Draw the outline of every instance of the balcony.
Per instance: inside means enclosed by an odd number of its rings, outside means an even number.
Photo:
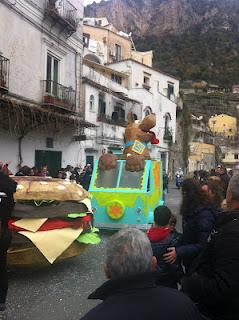
[[[75,90],[72,89],[72,87],[66,87],[56,82],[49,80],[44,80],[43,82],[42,80],[43,86],[43,105],[54,106],[62,109],[68,111],[75,112],[76,110],[76,105],[75,103],[76,99],[76,95]]]
[[[120,119],[120,118],[116,120],[112,119],[113,118],[104,114],[98,114],[97,119],[97,121],[102,122],[109,124],[114,125],[125,127],[127,126],[127,121],[123,120],[125,119]]]
[[[164,142],[168,143],[172,143],[173,139],[172,130],[171,128],[165,128],[164,134],[163,138]]]
[[[8,91],[9,83],[9,68],[10,60],[6,58],[1,55],[0,56],[0,92],[6,92]]]
[[[150,91],[151,87],[149,84],[145,83],[144,84],[143,82],[142,87],[148,91]]]
[[[50,17],[55,21],[62,25],[63,29],[72,34],[72,33],[76,32],[78,24],[77,13],[77,9],[67,0],[61,0],[60,2],[56,0],[46,0],[47,4],[46,5],[46,10],[45,14]]]

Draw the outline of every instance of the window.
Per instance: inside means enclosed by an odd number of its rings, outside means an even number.
[[[143,188],[143,184],[144,170],[139,172],[131,172],[126,170],[125,168],[125,164],[123,164],[121,176],[120,181],[119,188],[130,188],[141,189]]]
[[[109,170],[104,170],[106,171],[100,170],[98,168],[95,182],[95,187],[98,188],[116,188],[118,175],[119,171],[119,163],[117,163],[117,167],[113,169]]]
[[[145,112],[145,117],[151,114],[152,114],[152,110],[151,107],[146,107]]]
[[[53,138],[47,137],[46,140],[46,148],[54,148]]]
[[[150,78],[146,76],[144,76],[144,84],[149,85],[150,83]]]
[[[149,90],[150,88],[150,77],[151,75],[147,73],[144,73],[143,84],[143,88],[146,88],[144,89]]]
[[[167,94],[168,99],[171,99],[171,96],[174,95],[174,84],[172,83],[168,83],[168,87]]]
[[[94,111],[95,107],[95,100],[94,95],[90,95],[90,111]]]
[[[117,161],[117,167],[113,169],[104,171],[98,169],[94,181],[94,185],[96,189],[103,188],[108,189],[112,189],[117,188],[126,189],[125,192],[127,192],[129,188],[132,189],[143,190],[144,188],[143,181],[144,183],[144,178],[146,175],[146,165],[143,171],[137,172],[131,172],[126,170],[125,167],[125,161]]]
[[[100,115],[105,115],[106,113],[106,108],[105,95],[102,93],[100,93],[99,96],[99,110],[98,110]]]
[[[115,44],[115,58],[116,62],[119,62],[121,59],[121,46],[117,44]]]
[[[125,121],[125,112],[123,104],[116,102],[116,104],[114,108],[114,112],[117,112],[118,118],[118,120],[122,120]]]
[[[84,47],[88,48],[89,47],[90,35],[89,34],[85,34],[84,32],[83,37],[83,43]]]
[[[53,95],[57,96],[57,85],[59,81],[59,60],[49,54],[47,56],[47,79],[46,92]]]
[[[111,80],[121,85],[122,83],[122,77],[119,76],[113,73],[112,75],[111,73]]]
[[[234,159],[238,160],[239,159],[239,155],[238,154],[234,154]]]

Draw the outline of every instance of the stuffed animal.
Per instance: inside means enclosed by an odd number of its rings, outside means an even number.
[[[151,114],[147,116],[141,121],[135,120],[133,113],[130,112],[128,115],[128,125],[125,131],[124,138],[125,145],[123,153],[126,160],[126,170],[131,171],[140,171],[144,169],[144,160],[150,159],[150,155],[148,147],[148,143],[155,144],[160,143],[155,134],[151,129],[156,126],[156,118],[155,114]],[[109,170],[115,168],[117,165],[117,159],[115,155],[111,154],[105,154],[100,157],[99,162],[99,170]]]
[[[99,169],[103,171],[112,169],[116,168],[117,164],[117,158],[114,154],[106,153],[101,156],[99,160]]]

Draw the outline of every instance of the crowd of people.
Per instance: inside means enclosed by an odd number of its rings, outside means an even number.
[[[104,301],[84,316],[82,320],[133,319],[143,320],[157,317],[161,320],[197,320],[201,319],[216,320],[239,320],[239,257],[238,253],[239,245],[239,173],[230,177],[222,166],[210,172],[194,172],[194,176],[183,181],[181,190],[182,194],[182,202],[180,208],[180,214],[182,218],[182,234],[176,230],[176,215],[166,206],[160,206],[154,209],[154,223],[146,233],[134,228],[126,228],[113,235],[107,246],[105,265],[105,271],[108,281],[89,296],[90,299],[99,299]],[[13,194],[16,190],[16,183],[1,168],[0,173],[0,211],[7,214],[1,215],[0,250],[0,314],[5,308],[7,289],[6,257],[11,238],[7,223],[14,206]],[[58,172],[58,178],[73,180],[81,182],[81,173],[79,169],[68,166]],[[47,176],[48,171],[45,165],[39,173],[35,168],[29,169],[36,175]],[[92,170],[90,166],[86,166],[84,171],[91,174]],[[16,175],[21,175],[26,173],[24,166]]]
[[[176,229],[176,218],[167,206],[157,207],[154,211],[154,222],[151,228],[145,233],[136,229],[123,229],[113,236],[108,245],[105,264],[105,274],[109,280],[89,296],[90,299],[99,299],[104,301],[84,316],[82,320],[105,319],[152,319],[157,317],[162,320],[194,320],[198,319],[219,320],[239,320],[239,304],[239,257],[238,253],[239,243],[239,174],[229,177],[223,168],[219,166],[215,172],[194,174],[193,178],[183,180],[182,188],[182,200],[180,211],[182,218],[182,235]]]
[[[89,188],[91,178],[93,169],[92,170],[92,165],[88,164],[82,169],[82,171],[80,167],[74,167],[70,165],[68,165],[64,168],[62,168],[56,172],[56,173],[53,177],[67,180],[77,182],[75,183],[80,184],[82,185],[84,189],[88,190]],[[30,167],[26,165],[22,165],[19,169],[15,176],[33,176],[46,177],[50,176],[47,165],[43,165],[40,169],[35,166],[34,167]],[[8,176],[13,175],[9,168],[9,164],[6,164],[0,163],[0,170]]]

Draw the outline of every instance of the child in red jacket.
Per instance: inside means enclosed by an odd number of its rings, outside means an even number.
[[[180,235],[175,229],[176,222],[176,218],[172,214],[170,210],[167,206],[158,206],[154,211],[154,222],[152,226],[148,231],[147,234],[151,244],[154,256],[156,257],[158,262],[157,273],[157,284],[162,285],[169,287],[177,288],[177,282],[179,281],[180,273],[180,268],[177,262],[173,264],[168,264],[164,262],[163,254],[166,253],[168,248],[172,246],[175,246],[179,239]]]

